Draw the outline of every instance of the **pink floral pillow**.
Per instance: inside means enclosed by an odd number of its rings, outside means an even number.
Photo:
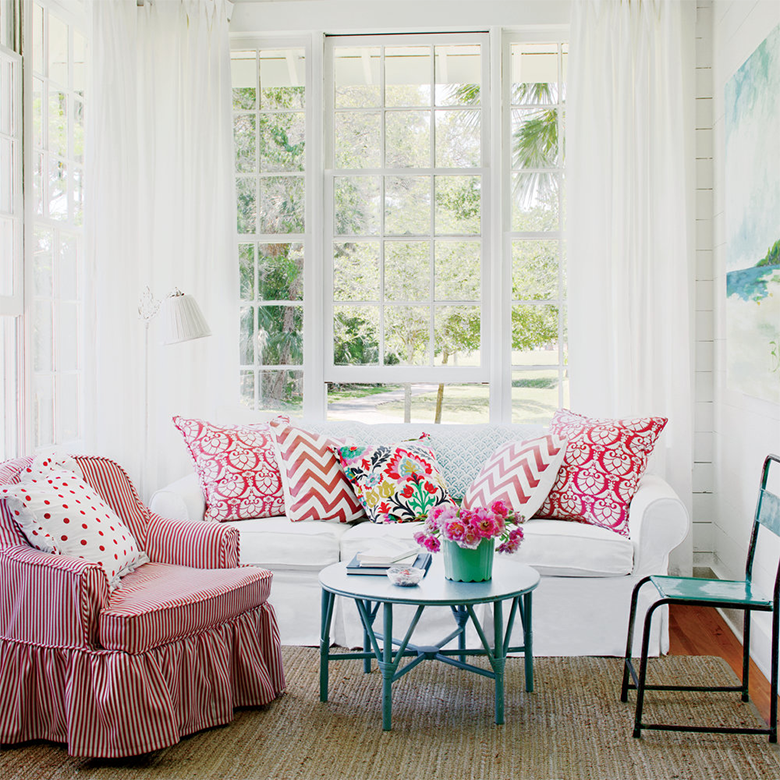
[[[217,425],[200,420],[176,416],[172,420],[181,433],[192,457],[206,503],[205,520],[218,522],[284,515],[285,507],[281,477],[274,449],[273,437],[267,423],[244,425]],[[282,417],[283,422],[289,422],[289,418]]]
[[[628,536],[628,519],[629,507],[656,442],[667,422],[667,418],[645,417],[625,419],[611,419],[589,418],[564,409],[556,412],[550,426],[550,432],[568,440],[564,460],[552,489],[536,516],[566,520],[573,520],[608,528],[622,535]]]

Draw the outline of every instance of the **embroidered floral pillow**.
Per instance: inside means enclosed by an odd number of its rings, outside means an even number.
[[[438,505],[454,504],[447,490],[446,483],[431,449],[420,442],[404,442],[399,444],[372,446],[342,446],[334,450],[347,477],[350,481],[357,497],[371,521],[379,523],[386,522],[411,522]]]

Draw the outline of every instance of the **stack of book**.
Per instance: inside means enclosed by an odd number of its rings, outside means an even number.
[[[414,543],[390,540],[385,540],[372,546],[364,551],[357,553],[346,567],[348,574],[375,575],[385,575],[388,569],[394,566],[406,566],[420,568],[426,571],[432,562],[430,553],[420,552],[418,546]]]

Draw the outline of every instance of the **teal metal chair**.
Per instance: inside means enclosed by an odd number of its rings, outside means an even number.
[[[759,531],[768,531],[780,537],[780,497],[766,488],[771,466],[779,467],[780,459],[773,454],[765,458],[747,558],[745,579],[740,581],[662,576],[650,576],[643,579],[633,588],[621,695],[621,701],[627,702],[629,689],[637,691],[635,719],[633,737],[640,738],[642,729],[694,732],[767,734],[771,743],[777,742],[778,662],[780,579],[779,561],[772,594],[761,593],[752,583],[752,571]],[[653,613],[659,608],[668,604],[692,605],[744,610],[742,685],[729,687],[646,685],[649,640]],[[769,728],[713,727],[643,723],[642,718],[645,690],[699,691],[732,691],[741,693],[743,702],[749,701],[749,657],[751,614],[755,611],[772,613],[771,681],[770,695],[771,699]],[[640,666],[638,676],[631,657],[639,589],[648,582],[654,585],[661,597],[648,610],[645,617]]]

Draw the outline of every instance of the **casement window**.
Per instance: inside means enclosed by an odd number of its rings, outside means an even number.
[[[25,80],[27,135],[30,151],[26,161],[27,222],[26,227],[27,266],[26,295],[29,394],[31,401],[31,446],[36,449],[56,443],[74,445],[83,437],[84,303],[84,226],[85,99],[88,46],[79,17],[65,13],[60,6],[35,3],[24,6],[32,11],[25,21]]]
[[[567,397],[564,254],[562,237],[566,44],[537,42],[516,34],[443,34],[311,37],[291,46],[251,46],[244,40],[234,42],[233,63],[241,338],[240,399],[250,408],[372,420],[547,422]]]
[[[240,402],[252,409],[282,409],[298,413],[302,409],[303,385],[304,256],[306,197],[306,62],[304,49],[254,48],[232,52],[232,65],[237,211],[240,316]]]

